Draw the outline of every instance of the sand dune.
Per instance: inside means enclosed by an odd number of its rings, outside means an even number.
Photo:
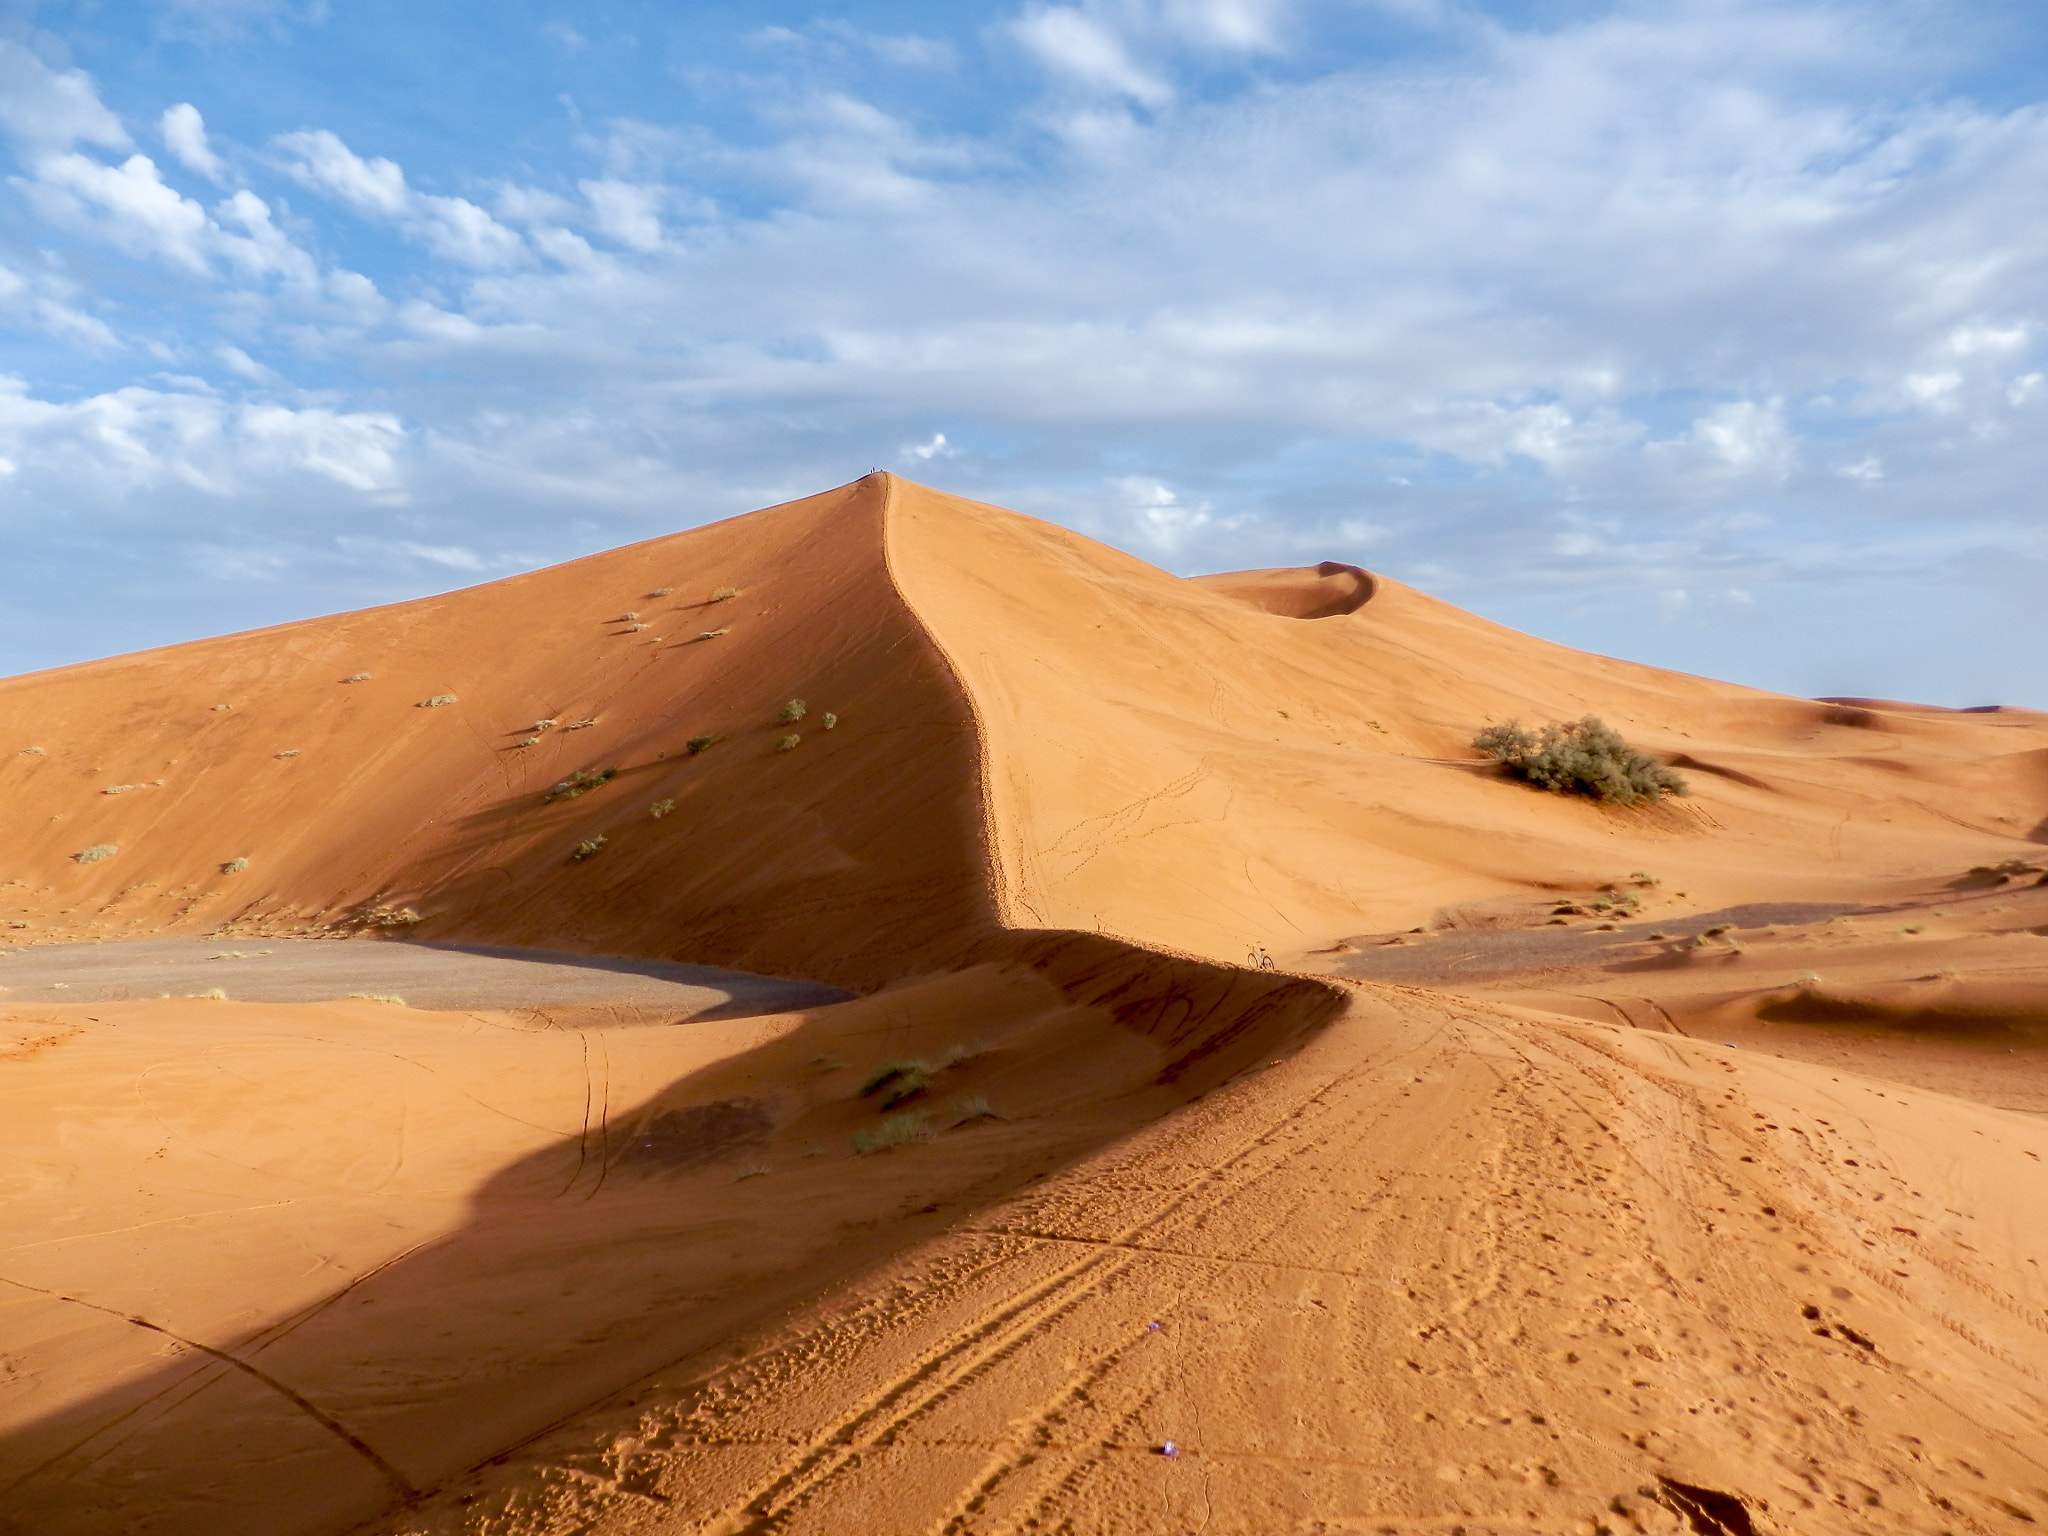
[[[1789,699],[1548,646],[1345,564],[1181,580],[1064,530],[879,475],[822,496],[463,593],[0,682],[5,826],[0,1114],[16,1199],[0,1231],[0,1529],[60,1533],[1179,1531],[2001,1531],[2048,1518],[2048,1117],[2047,715]],[[357,955],[403,940],[632,956],[822,982],[866,995],[754,1018],[706,1017],[678,991],[600,1017],[564,996],[450,1005],[188,998],[68,1001],[67,943],[196,935]],[[1591,713],[1682,768],[1693,793],[1656,807],[1605,808],[1509,782],[1468,746],[1480,724]]]

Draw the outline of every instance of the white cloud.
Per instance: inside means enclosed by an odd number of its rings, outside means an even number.
[[[1024,48],[1055,75],[1084,90],[1126,96],[1149,108],[1163,106],[1174,95],[1171,86],[1161,77],[1137,65],[1122,38],[1110,25],[1074,6],[1033,6],[1011,24],[1014,36]]]
[[[0,39],[0,129],[18,144],[34,151],[67,147],[83,141],[116,151],[131,143],[117,117],[103,106],[89,77],[82,70],[54,71],[20,43]]]
[[[631,249],[644,252],[657,250],[664,240],[660,216],[662,192],[659,188],[606,179],[581,181],[579,185],[595,214],[599,227],[614,240]]]
[[[77,308],[70,300],[75,296],[71,285],[42,274],[24,273],[0,263],[0,317],[22,328],[34,330],[88,349],[103,350],[118,346],[117,336],[103,321]]]
[[[422,193],[408,186],[403,169],[387,157],[358,157],[337,135],[323,129],[282,134],[274,143],[285,155],[284,169],[302,184],[327,194],[362,215],[395,223],[437,255],[470,268],[487,269],[517,264],[528,254],[522,236],[494,220],[486,210],[463,198]]]
[[[179,103],[165,110],[159,122],[160,136],[174,157],[189,169],[217,183],[226,182],[226,168],[210,145],[201,114],[190,103]]]
[[[0,451],[19,468],[5,495],[50,498],[67,507],[94,506],[114,515],[162,491],[198,491],[215,500],[258,492],[273,492],[310,478],[387,499],[403,493],[399,456],[406,435],[397,418],[382,412],[340,412],[324,407],[294,408],[276,404],[235,404],[208,393],[129,387],[67,403],[37,399],[20,378],[0,376]]]
[[[927,463],[937,459],[957,457],[961,450],[950,445],[943,432],[935,432],[929,440],[923,443],[907,446],[901,455],[906,459]]]

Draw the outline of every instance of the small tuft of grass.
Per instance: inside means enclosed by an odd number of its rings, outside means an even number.
[[[853,1150],[859,1155],[874,1155],[908,1144],[931,1140],[932,1132],[929,1115],[922,1111],[907,1111],[887,1116],[873,1128],[854,1131],[852,1137]]]
[[[543,804],[565,799],[572,799],[600,787],[618,775],[620,770],[616,765],[599,770],[578,769],[568,778],[552,786],[543,796]]]
[[[807,704],[802,698],[795,698],[788,701],[778,712],[778,720],[783,723],[794,723],[804,718],[807,712]]]
[[[567,724],[563,729],[567,731],[574,731],[586,729],[593,727],[598,723],[597,717],[587,717]]]
[[[450,706],[458,702],[458,696],[453,694],[437,694],[417,703],[415,707],[420,708],[434,708]]]
[[[954,1103],[953,1110],[956,1116],[953,1126],[957,1127],[985,1120],[1002,1118],[993,1111],[985,1096],[977,1094],[962,1097]]]
[[[820,1055],[812,1057],[808,1064],[822,1074],[843,1070],[845,1063],[828,1055]]]
[[[754,1164],[740,1170],[731,1181],[735,1183],[767,1175],[773,1171],[766,1165],[759,1164]]]
[[[698,755],[708,750],[715,743],[716,737],[709,735],[700,735],[687,740],[686,745],[688,751],[693,755]]]
[[[227,703],[220,703],[211,707],[211,712],[223,712],[231,710],[233,706]]]
[[[38,746],[31,746],[21,750],[20,755],[37,756],[46,755],[45,750]]]
[[[827,712],[822,715],[821,724],[823,729],[829,731],[835,729],[839,718],[835,713]]]
[[[794,750],[800,745],[802,738],[797,734],[791,734],[781,737],[777,744],[777,750],[783,752]]]
[[[340,680],[345,684],[352,684],[372,680],[372,674],[368,672],[357,672]]]
[[[660,819],[674,810],[676,802],[671,798],[664,798],[653,803],[650,808],[650,816],[655,819]]]
[[[1503,764],[1515,776],[1553,792],[1582,795],[1605,802],[1633,804],[1688,792],[1684,779],[1653,757],[1629,746],[1620,735],[1590,714],[1577,721],[1552,721],[1534,733],[1524,730],[1517,720],[1485,728],[1476,734],[1471,744]]]
[[[649,626],[643,622],[634,622],[626,625],[622,632],[627,633],[634,633],[646,630]]]
[[[1910,923],[1901,926],[1898,930],[1901,934],[1916,935],[1925,931],[1925,925],[1921,923]]]
[[[283,759],[295,757],[301,754],[299,749],[285,749],[278,752],[274,755],[279,759]]]
[[[638,620],[640,617],[639,611],[629,610],[621,615],[615,622],[630,622]]]
[[[358,992],[347,995],[351,1000],[363,1000],[398,1006],[408,1006],[406,1000],[399,994]]]
[[[72,855],[74,862],[83,865],[102,861],[113,856],[119,851],[117,845],[101,844],[88,847]]]
[[[222,873],[232,875],[244,872],[249,866],[249,860],[245,857],[238,856],[222,863],[219,867]]]
[[[608,839],[603,833],[578,844],[572,851],[569,858],[573,861],[582,861],[595,857],[607,846]]]
[[[527,729],[534,733],[542,733],[555,727],[558,723],[555,718],[544,718],[536,721]]]
[[[648,595],[651,598],[658,598],[672,595],[674,588],[667,586],[663,586],[652,590]]]
[[[228,995],[222,988],[215,986],[204,991],[187,995],[195,999],[218,1000],[227,1000]]]
[[[702,632],[698,636],[699,641],[706,641],[721,637],[729,633],[729,629],[721,628]]]
[[[104,795],[116,795],[128,793],[142,786],[131,784],[121,784],[104,788],[101,792]]]
[[[536,735],[527,737],[514,744],[517,749],[527,749],[538,745],[542,738]]]
[[[710,596],[711,603],[722,603],[731,601],[741,595],[741,589],[731,586],[721,586],[713,590]]]
[[[864,1098],[880,1095],[880,1108],[887,1112],[926,1093],[935,1074],[934,1066],[922,1061],[901,1061],[886,1063],[876,1069],[862,1085],[859,1096]]]

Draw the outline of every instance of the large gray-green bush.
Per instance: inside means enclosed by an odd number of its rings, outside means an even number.
[[[1588,715],[1577,721],[1553,721],[1531,733],[1514,720],[1479,731],[1472,744],[1501,762],[1513,775],[1554,792],[1582,794],[1601,801],[1630,804],[1688,792],[1684,779],[1651,755],[1635,749],[1597,717]]]

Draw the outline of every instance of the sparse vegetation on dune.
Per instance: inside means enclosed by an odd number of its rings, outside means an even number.
[[[783,736],[778,742],[776,750],[784,752],[792,751],[800,745],[802,739],[799,734],[791,734]]]
[[[437,694],[417,703],[415,707],[420,708],[436,708],[449,706],[458,702],[458,696],[453,694]]]
[[[653,803],[650,809],[650,816],[655,819],[660,819],[675,810],[675,800],[668,798],[664,798]]]
[[[855,1131],[852,1136],[853,1150],[860,1155],[871,1155],[909,1144],[931,1140],[932,1132],[929,1114],[914,1110],[889,1115],[872,1128]]]
[[[731,586],[721,586],[713,590],[710,596],[710,602],[715,603],[729,602],[741,595],[741,589]]]
[[[607,783],[618,775],[620,770],[616,765],[597,770],[579,769],[543,793],[543,803],[576,798]]]
[[[686,745],[687,749],[692,755],[698,755],[708,750],[715,743],[715,738],[710,735],[701,735],[687,739]]]
[[[778,712],[778,720],[783,723],[793,723],[804,718],[807,712],[807,704],[802,698],[794,698],[785,703]]]
[[[220,869],[222,873],[231,875],[245,872],[249,866],[249,860],[245,857],[238,856],[222,863]]]
[[[570,857],[572,861],[583,861],[596,856],[608,845],[608,838],[602,833],[579,844],[572,850]]]
[[[86,848],[72,855],[73,861],[81,865],[99,862],[111,857],[118,852],[118,846],[110,844],[98,844]]]
[[[1481,730],[1471,744],[1503,764],[1512,775],[1553,792],[1582,795],[1610,803],[1633,804],[1688,792],[1684,779],[1651,755],[1635,749],[1597,717],[1589,715],[1577,721],[1552,721],[1532,733],[1513,720]]]

